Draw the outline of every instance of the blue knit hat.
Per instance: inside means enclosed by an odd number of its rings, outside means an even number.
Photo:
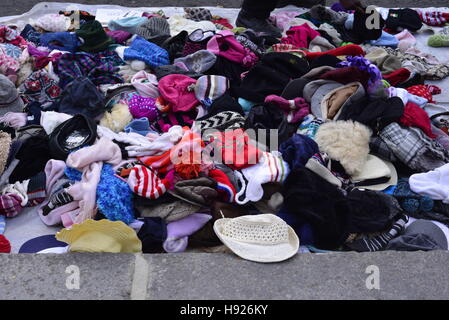
[[[395,48],[398,46],[399,41],[395,36],[384,31],[382,31],[382,33],[381,37],[376,40],[371,40],[370,43],[373,46],[385,46]]]
[[[148,18],[144,17],[126,17],[128,18],[124,18],[116,20],[111,20],[108,24],[108,29],[112,31],[114,31],[119,30],[128,32],[134,34],[136,34],[137,27],[141,26],[140,25],[148,20]]]
[[[280,149],[279,150],[282,154],[283,159],[289,164],[290,168],[300,168],[304,167],[308,160],[315,154],[319,152],[319,148],[316,142],[312,139],[304,135],[299,134],[295,134],[280,145]]]
[[[124,60],[140,60],[144,62],[151,67],[156,67],[170,64],[169,55],[167,51],[153,43],[146,40],[141,37],[137,36],[133,41],[130,46],[124,50]]]
[[[67,32],[55,32],[51,33],[45,33],[40,36],[40,45],[55,50],[68,51],[73,53],[76,52],[80,42],[77,35],[75,33]]]

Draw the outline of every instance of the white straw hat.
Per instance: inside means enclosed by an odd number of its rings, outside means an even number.
[[[239,256],[245,259],[258,262],[277,262],[285,260],[293,256],[298,252],[299,246],[299,239],[294,230],[289,226],[280,218],[272,214],[261,214],[257,215],[248,215],[235,218],[224,218],[216,220],[214,224],[214,230],[219,239],[231,250]]]

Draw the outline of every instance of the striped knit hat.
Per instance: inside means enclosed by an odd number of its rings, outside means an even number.
[[[234,202],[236,191],[233,185],[227,175],[221,170],[217,169],[214,169],[209,171],[209,177],[213,179],[217,182],[217,186],[218,196],[221,198],[219,199],[230,203]]]
[[[152,199],[156,199],[165,193],[170,186],[170,180],[165,178],[164,179],[160,179],[155,172],[148,168],[142,165],[137,165],[131,169],[128,180],[128,184],[131,188],[134,193],[142,197]]]
[[[262,184],[270,182],[276,182],[283,183],[288,175],[290,171],[288,163],[283,160],[279,152],[263,152],[262,156],[258,163],[256,164],[241,170],[235,170],[234,172],[236,176],[240,181],[242,187],[236,195],[235,200],[238,204],[243,205],[250,201],[256,202],[262,199],[263,195],[263,191]]]
[[[194,89],[196,98],[205,106],[210,106],[214,100],[222,96],[229,89],[230,85],[229,81],[226,77],[217,75],[205,75],[198,79]]]

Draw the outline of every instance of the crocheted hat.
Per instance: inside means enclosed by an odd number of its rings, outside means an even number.
[[[216,234],[223,243],[236,254],[244,259],[263,263],[278,262],[288,259],[296,254],[299,248],[299,239],[294,230],[282,219],[272,214],[260,214],[258,215],[251,215],[243,216],[231,219],[229,218],[224,218],[216,220],[213,227]]]

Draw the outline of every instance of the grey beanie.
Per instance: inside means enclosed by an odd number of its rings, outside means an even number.
[[[174,59],[174,64],[182,67],[186,67],[188,71],[191,71],[197,73],[203,73],[210,69],[215,63],[217,59],[217,56],[211,52],[207,50],[200,50],[196,52],[184,57]]]
[[[158,45],[162,44],[164,41],[170,37],[170,27],[166,19],[159,17],[152,17],[142,24],[138,26],[136,30],[136,34],[149,41],[154,43]]]
[[[18,91],[15,86],[13,82],[11,82],[9,78],[1,74],[0,75],[0,116],[4,115],[8,112],[22,112],[24,107],[24,103],[20,97]]]

